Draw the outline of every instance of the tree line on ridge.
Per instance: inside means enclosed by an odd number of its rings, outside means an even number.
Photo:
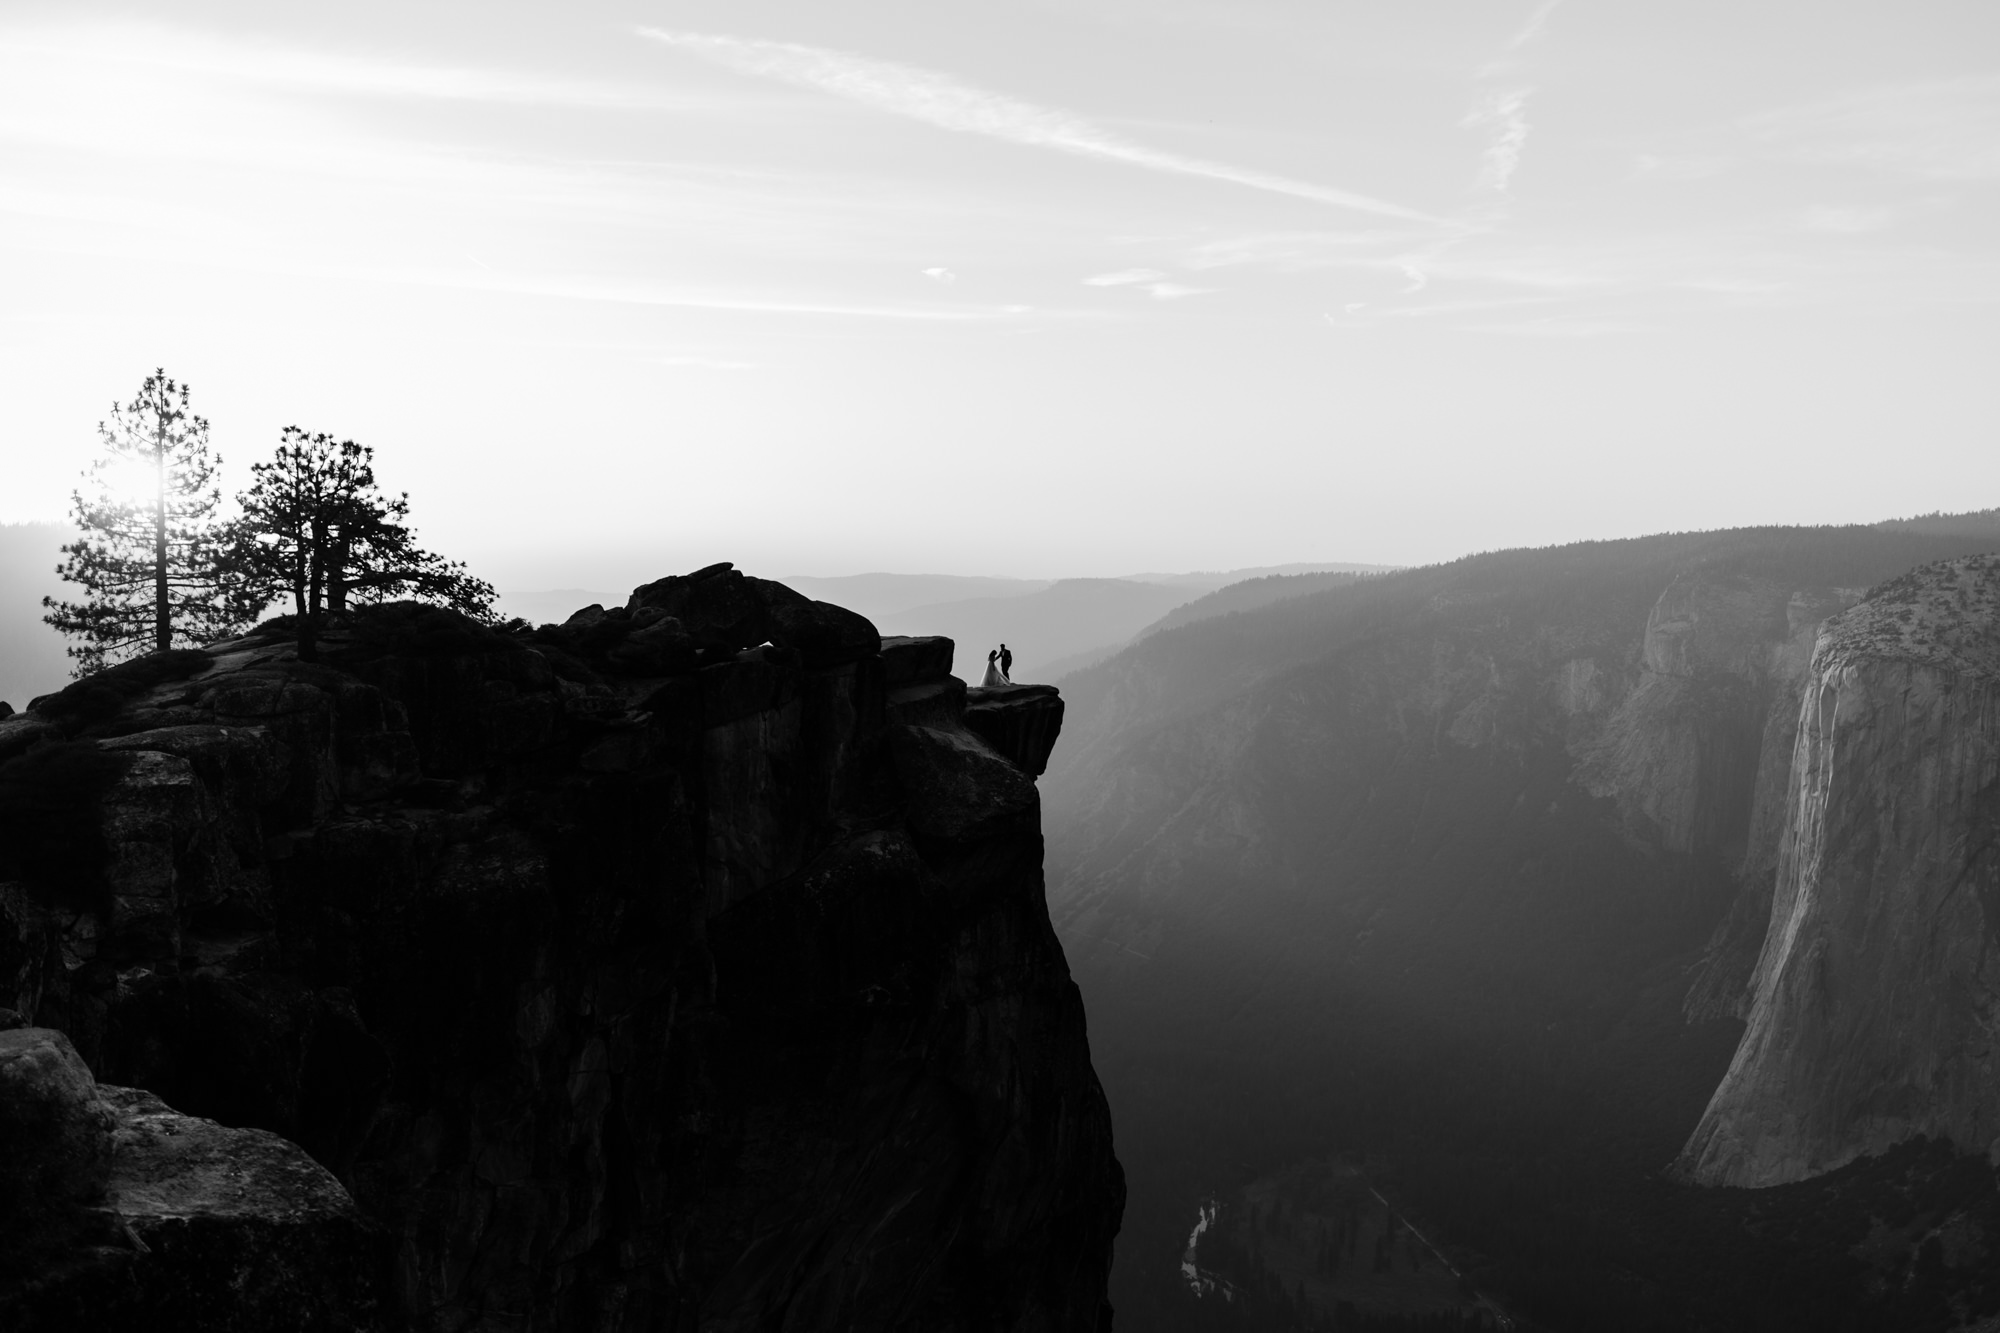
[[[82,589],[77,601],[44,597],[45,622],[71,639],[67,649],[79,677],[132,657],[207,643],[243,632],[279,599],[290,599],[300,658],[314,661],[321,632],[357,604],[407,597],[439,603],[484,621],[492,619],[493,588],[465,568],[419,546],[410,525],[408,493],[386,495],[375,477],[372,448],[287,426],[271,458],[251,466],[252,481],[225,515],[218,475],[222,460],[210,450],[208,421],[190,411],[190,390],[161,371],[145,377],[136,396],[97,426],[102,450],[72,495],[72,517],[81,535],[63,548],[59,576]]]

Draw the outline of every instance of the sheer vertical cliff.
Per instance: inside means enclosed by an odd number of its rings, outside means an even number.
[[[1396,1162],[1442,1233],[1484,1250],[1563,1309],[1574,1292],[1603,1305],[1545,1316],[1551,1327],[1638,1327],[1661,1287],[1606,1274],[1667,1270],[1660,1213],[1631,1204],[1685,1144],[1733,1058],[1770,912],[1802,699],[1819,626],[1874,585],[1923,563],[1992,547],[1990,520],[1932,535],[1859,529],[1770,529],[1688,534],[1480,556],[1160,632],[1102,665],[1065,678],[1066,730],[1046,787],[1053,910],[1085,992],[1134,1190],[1117,1268],[1121,1309],[1143,1310],[1144,1280],[1168,1308],[1202,1189],[1332,1148],[1379,1149]],[[1604,1239],[1589,1255],[1545,1244],[1555,1234]]]
[[[2000,1158],[2000,815],[2000,557],[1978,556],[1926,565],[1873,591],[1866,601],[1828,622],[1819,637],[1803,690],[1769,925],[1752,981],[1748,1032],[1680,1160],[1681,1171],[1704,1183],[1759,1186],[1798,1180],[1922,1134]]]
[[[179,1112],[281,1133],[334,1172],[387,1249],[385,1306],[420,1328],[1095,1330],[1109,1322],[1104,1286],[1124,1192],[1080,1003],[1044,905],[1037,787],[1062,711],[1052,690],[970,701],[943,639],[882,641],[863,618],[721,566],[639,588],[626,608],[586,608],[565,625],[502,634],[410,604],[364,611],[302,664],[282,631],[111,671],[0,725],[0,1006],[67,1035],[101,1080],[146,1089]]]

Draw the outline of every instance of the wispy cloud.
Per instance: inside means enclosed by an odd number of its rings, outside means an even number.
[[[2000,180],[2000,74],[1874,88],[1818,103],[1763,113],[1746,119],[1741,127],[1765,152],[1794,160],[1851,167],[1938,180],[1966,182]]]
[[[1519,84],[1517,72],[1524,62],[1519,53],[1543,33],[1561,0],[1545,0],[1534,9],[1525,23],[1503,44],[1499,55],[1479,68],[1477,77],[1487,88],[1460,123],[1464,128],[1488,130],[1488,144],[1483,152],[1477,179],[1478,188],[1498,194],[1506,191],[1519,165],[1531,127],[1524,110],[1534,89]],[[1504,79],[1512,82],[1513,86],[1494,86]]]
[[[1527,21],[1508,41],[1503,49],[1510,53],[1520,49],[1540,35],[1562,0],[1545,0],[1532,13]]]
[[[115,259],[154,258],[181,265],[286,277],[482,293],[574,302],[760,315],[957,325],[1018,324],[1028,321],[1102,319],[1103,311],[1041,307],[1025,304],[925,304],[858,301],[771,291],[729,290],[538,270],[500,272],[483,265],[429,265],[345,260],[328,255],[214,243],[204,246],[191,236],[148,249],[108,240],[101,234],[72,228],[64,238],[48,237],[38,248],[48,252]]]
[[[597,80],[578,80],[504,70],[413,63],[369,56],[212,38],[198,32],[123,24],[55,28],[0,34],[0,59],[122,66],[266,85],[293,91],[434,100],[618,109],[691,109],[717,100]]]
[[[921,270],[922,275],[940,283],[948,285],[957,282],[957,275],[948,268],[938,266]]]
[[[1504,192],[1517,168],[1531,128],[1524,111],[1531,91],[1523,87],[1490,95],[1474,108],[1461,123],[1468,128],[1491,127],[1491,137],[1483,156],[1478,181],[1480,187],[1498,192]]]
[[[1866,232],[1904,220],[1913,205],[1901,205],[1893,212],[1850,204],[1771,213],[1754,222],[1696,228],[1654,226],[1623,234],[1597,234],[1572,228],[1558,234],[1496,226],[1415,248],[1402,236],[1385,234],[1374,244],[1358,244],[1351,234],[1281,233],[1209,240],[1175,260],[1183,269],[1224,261],[1248,270],[1239,286],[1255,291],[1258,270],[1280,275],[1315,274],[1343,304],[1323,306],[1338,327],[1384,326],[1385,322],[1461,326],[1538,337],[1579,337],[1613,333],[1718,311],[1865,302],[1924,303],[2000,301],[2000,265],[1922,244],[1884,245]]]
[[[1166,278],[1167,274],[1160,270],[1144,268],[1134,268],[1096,275],[1083,280],[1085,285],[1105,287],[1153,281]]]
[[[1083,280],[1085,285],[1099,287],[1113,287],[1128,286],[1147,293],[1157,300],[1169,300],[1209,293],[1213,288],[1198,287],[1165,280],[1169,275],[1158,269],[1135,268],[1096,275]]]
[[[818,90],[888,113],[911,118],[949,130],[1111,161],[1158,172],[1210,179],[1354,210],[1417,221],[1438,221],[1421,211],[1359,193],[1165,151],[1120,138],[1070,111],[1038,105],[968,85],[946,74],[829,49],[790,43],[641,27],[638,33],[736,71]]]
[[[1502,78],[1518,67],[1518,54],[1542,33],[1561,0],[1545,0],[1533,10],[1523,26],[1504,42],[1498,55],[1481,66],[1478,72],[1480,79]]]
[[[1186,250],[1178,260],[1184,267],[1197,270],[1238,265],[1257,265],[1290,272],[1353,265],[1359,257],[1386,247],[1409,248],[1418,233],[1404,229],[1392,231],[1352,232],[1281,232],[1257,233],[1205,241]]]

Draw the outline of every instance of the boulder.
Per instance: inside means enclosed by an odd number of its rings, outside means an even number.
[[[0,1286],[0,1325],[16,1333],[122,1328],[194,1333],[351,1333],[380,1329],[387,1254],[380,1233],[363,1220],[341,1183],[294,1144],[266,1131],[230,1128],[176,1112],[151,1093],[129,1088],[97,1087],[73,1053],[44,1065],[59,1072],[65,1105],[84,1108],[96,1155],[92,1160],[90,1230],[71,1233],[65,1253],[43,1256],[33,1279]],[[28,1042],[46,1053],[59,1035],[29,1028]],[[25,1033],[0,1033],[0,1043],[22,1039]]]
[[[881,638],[872,622],[854,612],[822,601],[791,603],[776,600],[769,610],[770,641],[795,650],[808,669],[836,666],[874,656],[881,650]]]
[[[611,664],[627,672],[643,675],[672,675],[694,670],[699,663],[699,645],[678,619],[652,608],[655,613],[643,618],[641,625],[609,650],[607,658]],[[642,621],[641,614],[634,613],[633,620]]]
[[[764,594],[763,581],[748,578],[725,562],[682,576],[671,576],[634,589],[626,609],[631,612],[654,607],[677,619],[699,647],[716,652],[729,653],[758,646],[770,639],[769,597]]]
[[[64,1033],[46,1028],[20,1027],[0,1032],[0,1280],[44,1260],[50,1250],[76,1236],[85,1222],[85,1210],[99,1202],[111,1165],[112,1113],[100,1098],[89,1069]]]
[[[942,680],[950,676],[955,645],[951,638],[940,636],[886,636],[880,642],[885,685],[891,689]]]
[[[60,736],[60,730],[50,722],[40,719],[31,712],[0,718],[0,763],[4,763],[25,753],[39,742]]]

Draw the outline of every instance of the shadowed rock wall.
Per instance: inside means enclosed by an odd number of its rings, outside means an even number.
[[[250,1333],[279,1328],[306,1333],[372,1333],[386,1326],[381,1302],[384,1237],[361,1217],[343,1186],[296,1146],[265,1130],[235,1129],[179,1114],[143,1090],[98,1085],[69,1041],[57,1030],[26,1028],[0,1032],[0,1295],[0,1325],[15,1333],[68,1333],[89,1329],[130,1328],[166,1333]]]
[[[1123,1191],[1081,1008],[1043,902],[1039,801],[1031,776],[968,728],[947,640],[880,641],[863,618],[721,566],[640,588],[626,608],[588,608],[563,626],[503,635],[409,604],[366,610],[303,665],[279,631],[100,678],[0,723],[0,762],[60,763],[102,834],[92,856],[53,872],[28,833],[0,875],[0,1005],[69,1034],[101,1078],[149,1089],[183,1112],[283,1133],[332,1169],[394,1240],[393,1302],[418,1328],[1098,1329]]]

